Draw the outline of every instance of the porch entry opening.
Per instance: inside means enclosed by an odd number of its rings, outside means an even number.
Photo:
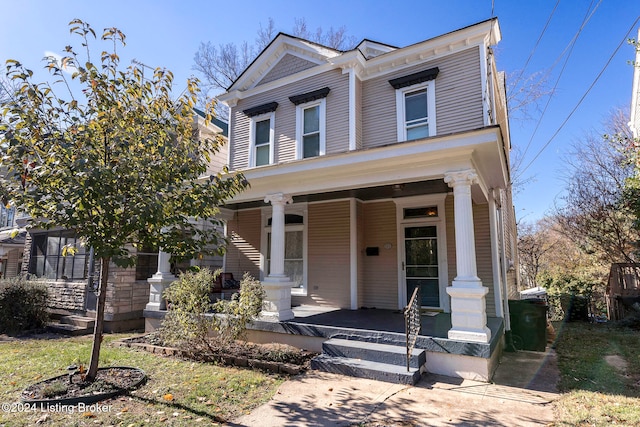
[[[421,306],[427,308],[440,308],[439,272],[438,259],[437,226],[432,226],[404,227],[405,271],[406,295],[410,297],[416,287],[420,287],[421,302]]]

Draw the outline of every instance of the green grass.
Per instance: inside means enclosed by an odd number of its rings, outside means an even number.
[[[640,331],[617,328],[611,325],[601,324],[567,323],[558,328],[558,340],[556,344],[560,374],[559,389],[563,394],[556,404],[557,426],[607,426],[611,425],[632,426],[640,426]],[[616,367],[607,362],[606,356],[617,356],[626,363],[626,367]]]
[[[134,366],[147,372],[148,382],[128,395],[102,402],[108,408],[108,412],[85,414],[74,413],[48,412],[47,426],[80,426],[113,425],[136,426],[161,424],[167,426],[218,425],[242,415],[270,399],[283,380],[281,377],[247,369],[238,369],[165,357],[127,348],[113,348],[108,343],[125,335],[106,335],[101,351],[100,366]],[[91,347],[91,337],[44,339],[25,339],[0,343],[0,403],[19,403],[21,391],[32,383],[51,377],[67,373],[67,366],[76,363],[88,363]],[[8,412],[0,410],[0,426],[23,426],[32,425],[46,413],[38,412]]]

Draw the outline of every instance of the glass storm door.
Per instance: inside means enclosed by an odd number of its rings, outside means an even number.
[[[439,272],[438,261],[437,226],[404,227],[405,269],[405,276],[407,296],[407,303],[408,303],[416,287],[420,287],[421,297],[421,307],[440,308]]]

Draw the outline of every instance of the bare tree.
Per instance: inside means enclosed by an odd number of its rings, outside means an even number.
[[[4,103],[9,101],[9,100],[15,93],[18,86],[14,81],[6,78],[4,74],[0,74],[0,104],[4,104]]]
[[[256,38],[253,44],[245,41],[240,44],[230,43],[216,45],[210,42],[202,42],[194,58],[195,64],[193,68],[202,75],[209,96],[214,93],[226,90],[274,38],[276,34],[276,26],[273,19],[269,18],[265,25],[260,25],[257,31]],[[319,27],[314,31],[310,30],[305,18],[295,19],[291,34],[337,50],[346,50],[355,46],[356,38],[348,35],[345,25],[335,29],[331,27],[326,31]],[[217,106],[216,113],[223,119],[227,119],[227,111],[221,106]]]
[[[574,151],[566,161],[569,170],[566,193],[562,199],[564,205],[555,209],[561,231],[585,250],[599,253],[603,262],[635,262],[634,249],[639,236],[633,228],[634,216],[623,199],[626,180],[633,176],[633,164],[629,163],[624,153],[625,147],[631,135],[625,119],[628,115],[620,110],[613,112],[605,124],[606,132],[604,136],[592,132],[588,134],[574,146]]]
[[[549,269],[546,258],[546,254],[553,249],[558,239],[551,236],[551,231],[543,219],[534,224],[528,223],[518,223],[518,240],[517,244],[519,256],[519,263],[521,275],[521,279],[526,288],[531,288],[539,285],[539,277],[542,272]]]

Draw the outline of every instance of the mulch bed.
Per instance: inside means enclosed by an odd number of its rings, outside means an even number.
[[[281,374],[295,375],[307,370],[310,364],[310,360],[318,354],[293,347],[282,344],[258,344],[239,341],[223,344],[214,339],[208,340],[208,345],[202,344],[190,343],[188,350],[168,346],[162,342],[157,333],[152,333],[144,335],[114,342],[112,345],[136,348],[140,348],[150,352],[170,356],[176,356],[198,361],[218,363],[226,365],[241,367],[250,367]]]
[[[138,369],[123,367],[106,367],[99,369],[95,381],[91,382],[84,381],[83,375],[76,373],[73,377],[73,381],[69,383],[69,375],[64,375],[48,379],[29,386],[22,393],[21,399],[26,402],[47,400],[53,403],[70,399],[84,398],[88,397],[95,401],[101,395],[111,395],[120,393],[130,389],[141,383],[145,376],[144,372]]]

